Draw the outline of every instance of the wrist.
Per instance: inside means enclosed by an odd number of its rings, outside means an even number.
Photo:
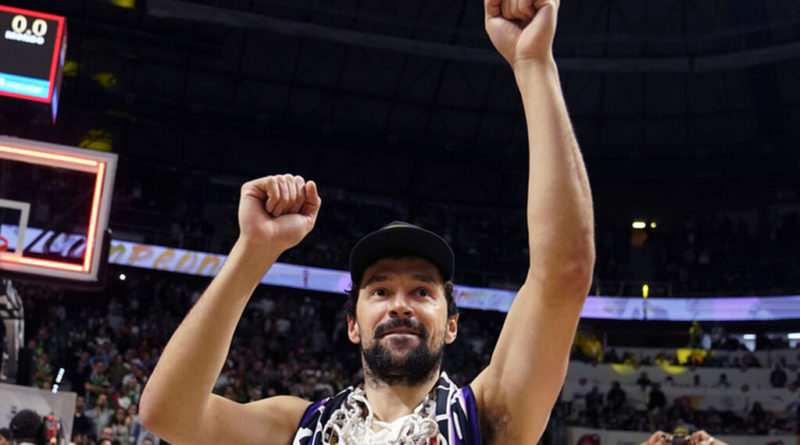
[[[225,263],[231,263],[241,270],[249,270],[256,274],[261,273],[262,276],[286,249],[278,247],[272,244],[255,242],[247,237],[240,236],[236,241],[229,254]]]
[[[262,240],[256,239],[240,234],[231,250],[231,255],[235,252],[253,259],[263,258],[267,259],[271,258],[276,259],[285,251],[290,247],[281,247],[278,243],[266,242]]]
[[[511,64],[512,70],[517,78],[526,76],[531,73],[546,71],[557,71],[557,66],[551,50],[540,56],[523,58],[515,61]]]
[[[516,83],[518,88],[525,98],[526,92],[533,90],[540,90],[543,84],[559,84],[557,66],[555,60],[550,57],[543,57],[545,58],[527,59],[516,62],[513,66],[513,71]]]

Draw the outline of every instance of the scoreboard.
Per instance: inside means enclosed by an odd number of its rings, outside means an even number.
[[[65,17],[0,5],[0,95],[21,99],[50,104],[53,120],[55,119],[66,48],[67,35]]]

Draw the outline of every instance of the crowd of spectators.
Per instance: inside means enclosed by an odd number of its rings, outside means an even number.
[[[727,408],[710,407],[706,409],[698,407],[698,397],[682,396],[669,400],[663,390],[680,386],[669,374],[660,382],[650,378],[646,371],[641,371],[635,383],[647,400],[646,408],[631,402],[619,382],[610,382],[607,390],[594,386],[583,398],[583,404],[573,416],[566,415],[570,425],[605,429],[639,431],[671,431],[677,426],[687,426],[691,429],[704,429],[719,434],[775,435],[800,433],[800,402],[795,404],[792,412],[772,412],[763,408],[757,399],[751,400],[749,412],[740,412]],[[596,337],[579,334],[573,349],[571,360],[595,364],[628,365],[636,369],[645,366],[655,365],[665,367],[680,365],[692,368],[712,368],[720,370],[718,379],[711,382],[701,381],[700,374],[694,374],[690,386],[700,392],[709,388],[724,393],[735,391],[728,379],[726,368],[743,371],[765,367],[756,354],[750,351],[734,337],[727,335],[721,326],[715,326],[713,341],[707,339],[711,349],[706,350],[697,344],[697,354],[690,354],[681,362],[675,349],[664,349],[649,355],[641,355],[633,348],[598,348]],[[753,381],[749,384],[775,388],[786,388],[788,394],[796,394],[800,386],[800,371],[796,361],[787,363],[785,356],[779,356],[771,368],[768,382]],[[780,340],[758,342],[757,350],[788,349],[788,345]],[[564,401],[561,410],[571,413],[572,402]],[[696,323],[688,331],[689,343],[693,343],[691,336],[697,332]],[[800,352],[789,359],[800,360]]]
[[[577,426],[615,430],[640,431],[644,432],[657,430],[672,431],[677,426],[685,426],[691,430],[704,429],[720,435],[765,435],[798,434],[798,413],[777,413],[765,410],[759,401],[753,402],[749,411],[743,413],[728,409],[719,409],[712,407],[701,410],[691,396],[681,396],[669,401],[662,390],[662,384],[673,385],[669,380],[662,382],[652,382],[648,380],[640,384],[642,392],[647,392],[647,407],[638,407],[628,402],[625,390],[620,386],[619,382],[613,382],[605,395],[598,386],[593,386],[591,390],[585,397],[585,408],[579,410],[576,417],[572,418],[570,424]],[[714,387],[723,390],[727,387],[725,381],[716,383]],[[570,402],[559,402],[566,406],[562,410],[571,411]]]

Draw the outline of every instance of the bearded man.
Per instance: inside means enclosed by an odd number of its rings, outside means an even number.
[[[529,174],[527,211],[530,259],[529,272],[507,315],[489,364],[467,387],[457,388],[440,369],[443,345],[455,341],[459,319],[452,292],[453,254],[446,242],[427,230],[402,222],[391,223],[362,238],[351,251],[350,270],[353,284],[347,316],[348,339],[360,345],[365,381],[317,404],[292,396],[276,396],[242,405],[212,394],[213,385],[222,368],[237,324],[254,288],[281,253],[299,243],[312,229],[321,205],[315,182],[291,175],[269,176],[243,184],[239,210],[240,236],[218,275],[173,335],[143,392],[140,416],[148,429],[176,445],[230,443],[251,445],[278,444],[308,445],[331,444],[535,444],[541,435],[565,377],[571,343],[592,276],[594,249],[592,199],[585,168],[566,110],[552,50],[558,6],[558,0],[485,0],[485,27],[492,43],[512,68],[522,98],[529,135]]]

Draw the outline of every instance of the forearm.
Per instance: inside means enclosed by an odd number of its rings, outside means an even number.
[[[94,394],[99,394],[106,393],[108,392],[105,388],[88,383],[84,384],[86,390]]]
[[[221,270],[175,332],[165,348],[143,392],[141,403],[141,419],[148,429],[166,437],[184,434],[196,426],[197,420],[201,419],[215,382],[224,364],[236,326],[253,290],[280,253],[249,244],[240,239],[234,246]],[[163,428],[171,428],[166,435]]]
[[[529,277],[544,279],[559,277],[565,281],[588,288],[594,261],[594,240],[592,198],[588,179],[582,157],[569,118],[561,91],[558,73],[555,63],[550,57],[543,60],[527,60],[513,68],[524,106],[529,138],[529,176],[527,212],[531,261]]]

